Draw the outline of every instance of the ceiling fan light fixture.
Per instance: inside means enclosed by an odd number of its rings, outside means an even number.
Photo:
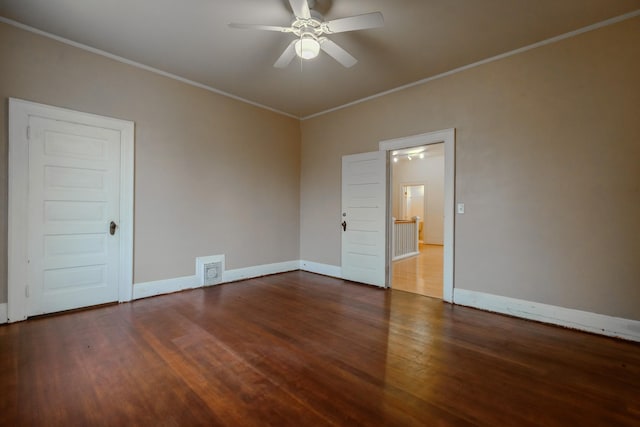
[[[320,49],[320,44],[313,36],[309,35],[302,35],[300,39],[296,41],[295,45],[295,49],[297,56],[303,59],[312,59],[318,56]]]

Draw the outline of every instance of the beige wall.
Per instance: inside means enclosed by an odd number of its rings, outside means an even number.
[[[228,269],[300,258],[333,265],[340,265],[340,168],[342,155],[376,150],[380,140],[454,127],[457,131],[456,199],[466,204],[467,214],[456,217],[455,281],[457,287],[621,317],[640,320],[640,118],[640,55],[640,18],[636,18],[447,77],[426,84],[302,122],[278,115],[1,24],[0,34],[0,302],[6,301],[7,167],[7,97],[14,97],[129,120],[136,121],[135,282],[193,275],[195,256],[226,253]]]
[[[134,121],[136,125],[135,144],[135,227],[134,282],[140,282],[194,275],[195,257],[225,253],[228,269],[299,259],[299,122],[295,120],[38,36],[4,24],[0,24],[0,187],[0,302],[6,301],[7,197],[7,97],[13,97],[66,108]]]
[[[455,217],[455,287],[615,316],[640,320],[640,78],[640,18],[636,18],[482,66],[302,122],[301,229],[301,259],[334,265],[340,265],[340,168],[342,155],[377,150],[379,140],[456,127],[456,200],[466,203],[466,213]]]

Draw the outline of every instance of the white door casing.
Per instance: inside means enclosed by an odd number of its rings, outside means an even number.
[[[133,201],[133,123],[14,99],[10,99],[9,184],[9,211],[8,316],[10,322],[23,320],[28,316],[115,301],[129,301],[132,295]],[[108,233],[111,220],[117,224],[115,235]]]
[[[342,215],[341,220],[343,225],[342,238],[342,277],[347,280],[383,287],[387,285],[387,277],[388,253],[386,245],[387,223],[387,155],[386,151],[380,151],[342,156]]]
[[[443,272],[443,300],[452,303],[453,301],[454,279],[454,229],[455,197],[455,129],[444,130],[382,141],[379,144],[380,150],[390,151],[404,149],[413,147],[440,143],[444,143],[445,156],[444,161],[444,243]]]

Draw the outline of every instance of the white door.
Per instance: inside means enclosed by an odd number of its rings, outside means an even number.
[[[120,232],[118,228],[120,207],[120,131],[64,121],[29,116],[28,234],[27,315],[35,315],[118,301]]]
[[[387,153],[382,151],[352,155],[342,157],[342,278],[349,280],[384,287],[386,283],[387,256],[386,239],[386,219],[387,179]]]

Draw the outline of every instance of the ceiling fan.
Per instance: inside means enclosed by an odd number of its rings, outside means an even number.
[[[325,36],[332,34],[351,31],[382,27],[384,23],[383,16],[380,12],[376,12],[336,19],[329,21],[324,21],[322,15],[311,9],[315,5],[315,0],[289,0],[294,16],[290,27],[233,23],[228,24],[231,28],[248,29],[291,33],[297,37],[292,41],[274,64],[275,68],[286,68],[296,55],[303,59],[312,59],[318,56],[320,49],[345,67],[349,68],[356,64],[357,60],[347,51]]]

